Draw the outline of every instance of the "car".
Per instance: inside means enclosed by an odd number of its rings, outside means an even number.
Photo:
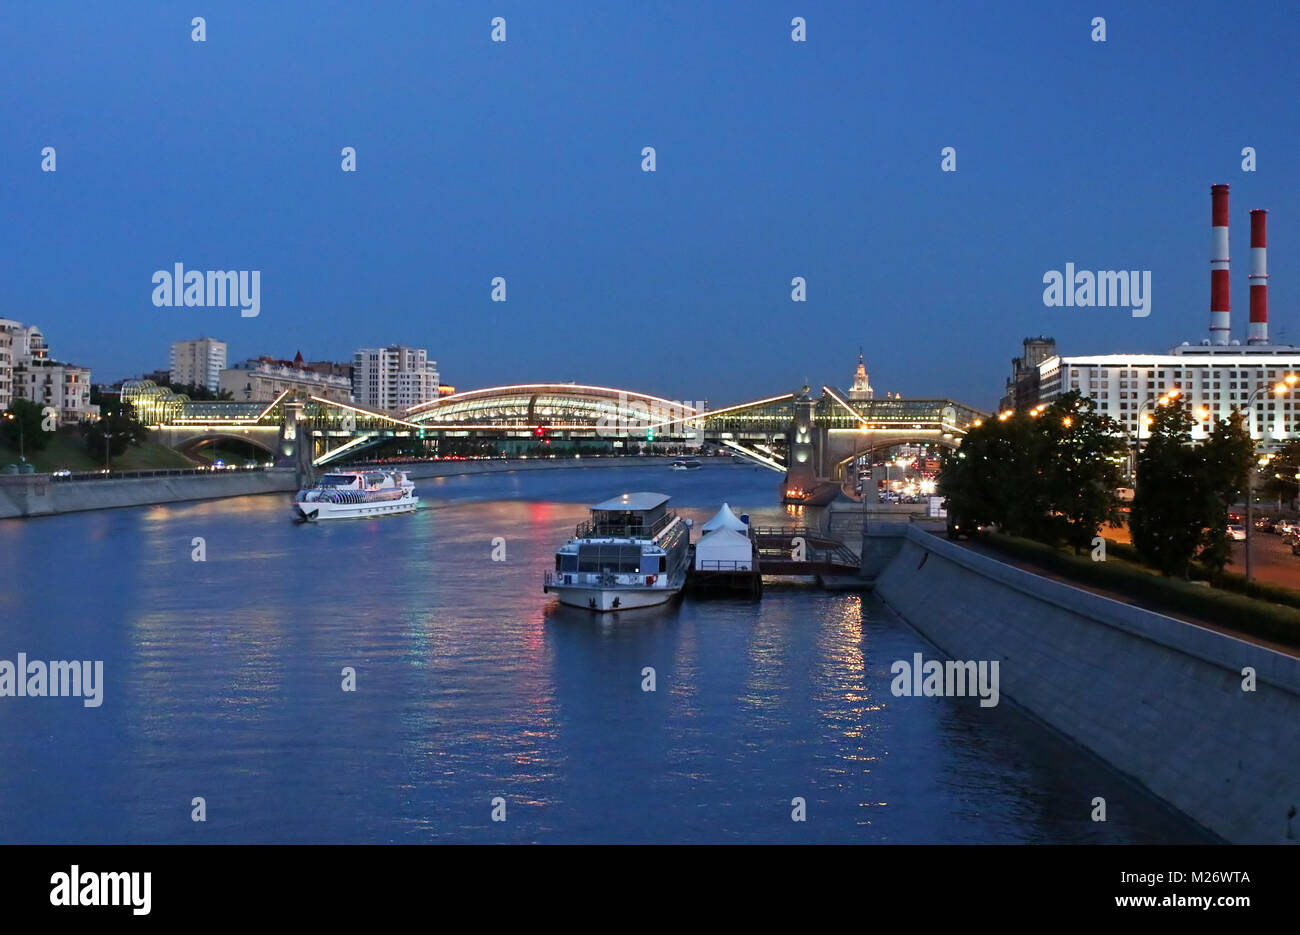
[[[979,531],[979,526],[949,510],[946,519],[946,525],[947,539],[956,540],[962,537],[971,538]]]
[[[57,469],[51,472],[53,477],[70,477],[72,472],[69,469],[63,468],[61,469]]]
[[[1278,520],[1274,530],[1279,534],[1284,535],[1293,535],[1297,530],[1297,525],[1293,520]]]
[[[1290,547],[1293,555],[1300,555],[1300,541],[1292,540]]]
[[[1255,522],[1255,528],[1263,532],[1275,532],[1275,521],[1270,517],[1263,517]]]
[[[1236,524],[1227,525],[1227,531],[1230,538],[1238,541],[1246,539],[1246,531],[1244,526]]]

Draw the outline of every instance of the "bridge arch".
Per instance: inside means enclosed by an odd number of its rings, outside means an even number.
[[[169,446],[183,453],[192,452],[223,442],[235,442],[249,445],[274,457],[276,453],[274,445],[277,435],[268,435],[264,438],[241,433],[215,431],[217,432],[203,432],[191,434],[187,437],[175,437],[168,441]]]
[[[662,426],[666,434],[683,431],[687,420],[697,412],[690,404],[629,390],[591,385],[546,383],[500,386],[458,393],[408,409],[405,415],[408,420],[429,429],[456,429],[477,427],[521,430],[548,429],[609,431],[612,435]]]

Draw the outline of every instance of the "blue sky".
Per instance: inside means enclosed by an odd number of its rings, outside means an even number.
[[[7,239],[0,253],[1,315],[42,325],[57,357],[90,366],[101,381],[165,367],[169,341],[206,334],[227,340],[233,359],[262,354],[345,360],[357,346],[400,342],[427,347],[457,388],[547,380],[603,383],[718,405],[823,382],[847,385],[861,344],[876,388],[992,406],[1023,336],[1047,333],[1069,353],[1160,350],[1207,333],[1209,184],[1232,184],[1233,336],[1245,338],[1249,208],[1269,207],[1272,331],[1300,344],[1300,132],[1293,98],[1300,83],[1300,36],[1289,4],[717,2],[497,3],[70,3],[6,4],[0,18],[0,173]],[[1124,308],[1045,308],[1042,274],[1069,261],[1079,268],[1152,270],[1152,315],[1137,320]],[[242,319],[237,308],[154,308],[151,275],[178,262],[190,269],[261,270],[261,315]],[[491,17],[506,17],[508,42],[490,42]],[[806,277],[808,302],[790,302],[792,276]],[[791,42],[791,17],[807,19],[808,42]],[[207,42],[191,42],[190,18],[206,17]],[[957,172],[940,172],[942,147],[957,148]],[[57,172],[39,171],[43,146],[56,147]],[[1091,18],[1106,16],[1107,42],[1091,42]],[[358,172],[341,172],[342,147],[356,147]],[[507,302],[490,302],[492,277],[506,277]],[[656,147],[657,172],[641,172],[641,148]],[[1242,147],[1256,147],[1258,172],[1241,171]]]

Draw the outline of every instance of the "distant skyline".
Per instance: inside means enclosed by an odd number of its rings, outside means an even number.
[[[520,382],[588,382],[720,405],[824,383],[848,387],[861,345],[877,395],[945,396],[989,410],[1026,335],[1052,335],[1063,353],[1158,352],[1208,336],[1210,184],[1230,183],[1233,337],[1245,341],[1250,208],[1268,208],[1271,337],[1300,343],[1300,129],[1294,119],[1300,45],[1292,7],[1270,3],[1152,5],[922,3],[887,6],[801,1],[797,3],[467,4],[226,3],[186,12],[166,3],[58,3],[6,8],[0,75],[11,92],[0,118],[0,154],[9,236],[0,257],[4,316],[41,326],[57,358],[92,368],[97,383],[166,368],[170,343],[205,335],[228,342],[231,362],[261,355],[347,362],[358,347],[400,343],[426,349],[457,389]],[[233,307],[155,307],[151,276],[179,262],[187,269],[259,271],[261,303],[254,318]],[[1150,271],[1150,310],[1045,307],[1043,275],[1071,263],[1079,269]],[[506,18],[507,42],[490,41],[492,17]],[[1106,42],[1092,42],[1092,17],[1106,16]],[[793,277],[806,278],[807,302],[791,302]],[[792,17],[805,18],[807,42],[791,42]],[[955,148],[957,172],[941,172],[941,149]],[[192,42],[192,16],[205,16],[206,42]],[[343,147],[355,147],[357,172],[341,171]],[[1242,172],[1242,148],[1254,147],[1258,171]],[[41,172],[43,147],[55,148],[57,171]],[[656,172],[641,171],[644,146],[656,148]],[[506,279],[507,302],[490,301],[496,276]]]

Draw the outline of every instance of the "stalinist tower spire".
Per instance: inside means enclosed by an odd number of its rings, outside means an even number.
[[[863,355],[860,351],[857,368],[849,395],[849,401],[857,401],[870,400],[874,398],[874,391],[869,382],[868,375],[866,371]]]

